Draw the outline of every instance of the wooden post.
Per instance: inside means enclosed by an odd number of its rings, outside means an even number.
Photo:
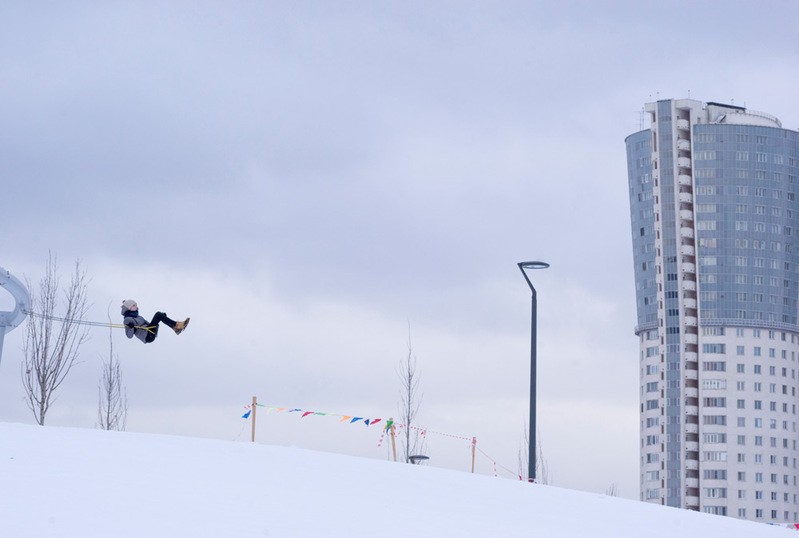
[[[251,441],[255,444],[256,428],[256,421],[257,397],[253,396],[252,400],[251,415],[252,420],[251,427]]]
[[[391,420],[392,424],[390,430],[390,435],[391,439],[392,447],[394,462],[397,462],[396,442],[395,437],[395,426],[393,423],[393,418],[388,419]]]
[[[475,454],[476,446],[477,440],[476,442],[476,437],[473,437],[472,441],[471,452],[472,459],[471,464],[471,473],[474,473],[475,467]]]

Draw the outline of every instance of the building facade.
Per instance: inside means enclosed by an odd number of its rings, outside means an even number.
[[[799,522],[798,448],[799,332],[799,132],[783,129],[778,118],[736,106],[687,99],[663,100],[645,105],[644,114],[649,127],[626,138],[637,315],[635,333],[640,343],[640,493],[643,501],[763,522]]]

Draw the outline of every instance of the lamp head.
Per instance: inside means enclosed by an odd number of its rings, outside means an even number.
[[[543,269],[547,268],[551,265],[545,262],[539,261],[528,261],[524,262],[517,263],[521,270],[530,269]]]

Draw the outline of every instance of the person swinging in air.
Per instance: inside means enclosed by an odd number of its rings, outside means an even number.
[[[124,318],[125,334],[130,339],[135,336],[144,343],[149,343],[155,340],[158,334],[159,323],[161,322],[173,329],[176,334],[181,334],[186,328],[191,318],[186,318],[185,321],[175,321],[171,319],[163,312],[156,312],[150,323],[140,315],[136,301],[128,299],[123,301],[121,308],[121,313]]]

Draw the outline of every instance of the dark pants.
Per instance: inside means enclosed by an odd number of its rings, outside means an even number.
[[[160,312],[156,312],[151,321],[148,325],[149,331],[150,331],[146,338],[146,342],[144,343],[149,343],[155,340],[158,332],[159,324],[162,322],[169,327],[174,329],[176,322],[169,318],[166,313]]]

